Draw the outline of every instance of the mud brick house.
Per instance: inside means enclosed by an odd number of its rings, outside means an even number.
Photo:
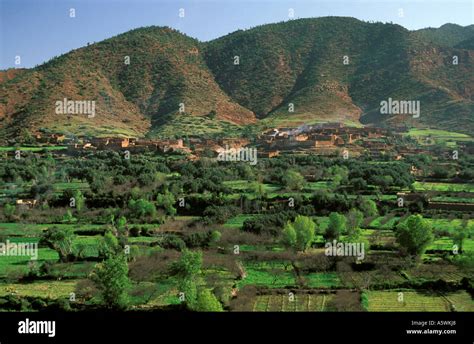
[[[273,150],[271,151],[262,151],[264,152],[259,151],[257,155],[259,159],[260,158],[272,158],[278,156],[280,152],[277,150]]]
[[[348,143],[351,144],[356,141],[361,139],[362,138],[361,134],[357,133],[348,133],[347,140]]]
[[[275,128],[276,129],[271,129],[271,130],[266,132],[261,135],[260,139],[271,142],[272,141],[278,136],[279,132],[279,130]]]
[[[38,143],[49,143],[50,139],[49,137],[45,136],[44,136],[40,133],[38,133],[34,135],[35,141]]]
[[[316,147],[325,146],[334,146],[336,142],[336,135],[330,135],[314,134],[316,135],[312,135],[311,138],[314,142],[314,146]]]
[[[137,140],[134,145],[137,147],[147,148],[145,147],[147,147],[155,149],[157,148],[157,141],[151,140]]]
[[[376,128],[377,129],[370,130],[368,133],[367,137],[370,138],[381,138],[385,136],[380,130]]]
[[[424,172],[422,169],[418,169],[416,166],[412,165],[410,169],[410,173],[415,176],[423,176]]]
[[[299,134],[292,136],[291,137],[292,140],[303,142],[301,141],[307,141],[309,139],[309,135],[304,133],[300,133],[302,134]]]
[[[21,207],[26,207],[31,208],[37,205],[38,201],[35,199],[17,199],[16,202],[17,205]]]
[[[63,143],[63,142],[66,138],[66,136],[61,134],[51,134],[49,142],[52,143]]]
[[[184,146],[183,141],[182,139],[179,139],[175,140],[168,140],[158,141],[157,144],[157,149],[162,152],[164,153],[173,152],[177,152],[181,151],[182,152],[186,152],[190,153],[191,152],[189,148]]]
[[[90,143],[95,147],[100,150],[105,149],[113,149],[111,150],[126,148],[130,146],[131,140],[132,139],[126,138],[93,138]],[[133,143],[133,138],[132,141]]]

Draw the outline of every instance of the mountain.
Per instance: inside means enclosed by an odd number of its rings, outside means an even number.
[[[207,45],[205,53],[206,60],[220,86],[237,102],[252,110],[259,117],[281,125],[293,125],[318,121],[335,121],[381,125],[386,124],[428,125],[462,131],[472,131],[474,127],[473,119],[474,51],[444,46],[431,42],[416,31],[411,32],[398,25],[377,23],[367,23],[352,18],[338,17],[327,17],[315,19],[304,19],[262,26],[249,30],[236,32],[213,41]],[[380,102],[389,98],[420,101],[421,113],[420,118],[415,120],[410,116],[397,115],[389,116],[380,114]],[[239,56],[240,66],[230,63],[235,56]],[[453,55],[459,56],[458,65],[451,64]],[[288,111],[291,103],[294,107],[294,112]],[[445,35],[445,29],[441,30],[436,32]],[[344,64],[345,55],[348,63]]]
[[[248,30],[240,30],[212,41],[203,43],[167,27],[150,27],[133,30],[101,42],[72,51],[35,68],[18,72],[0,72],[0,127],[4,137],[17,136],[24,130],[35,132],[41,130],[68,132],[75,134],[145,136],[220,133],[227,136],[239,132],[240,128],[257,124],[289,126],[318,122],[343,122],[349,125],[374,124],[384,126],[427,126],[473,134],[474,126],[474,73],[473,26],[444,25],[438,29],[408,30],[395,24],[369,23],[346,17],[325,17],[312,19],[301,19],[259,26]],[[96,116],[92,118],[78,114],[59,115],[55,113],[55,102],[64,98],[75,100],[87,99],[96,101]],[[380,115],[380,102],[387,99],[420,101],[420,118],[405,114]],[[131,63],[124,63],[128,55]]]
[[[461,42],[474,36],[474,25],[470,25],[465,27],[455,24],[447,23],[438,28],[427,28],[418,30],[413,33],[415,35],[427,42],[441,46],[453,47]]]
[[[255,121],[254,114],[230,99],[215,82],[202,57],[198,41],[169,28],[151,27],[134,30],[92,45],[75,50],[54,59],[40,66],[24,72],[12,79],[0,84],[0,117],[4,133],[18,135],[24,128],[32,132],[44,129],[76,134],[142,136],[177,116],[202,116],[210,114],[219,120],[237,124],[247,124]],[[78,114],[57,114],[55,103],[64,99],[70,100],[95,100],[96,113],[94,117]]]
[[[455,45],[455,48],[462,49],[474,50],[474,36],[472,37],[462,41]]]

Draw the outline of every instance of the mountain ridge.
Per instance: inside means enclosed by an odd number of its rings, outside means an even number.
[[[408,30],[397,24],[363,22],[351,17],[324,17],[301,19],[263,25],[245,30],[240,30],[207,42],[200,42],[171,28],[154,26],[135,29],[57,57],[37,67],[16,72],[0,71],[0,129],[3,137],[18,137],[22,132],[55,131],[87,135],[160,136],[160,127],[173,126],[192,135],[212,125],[223,134],[228,125],[247,126],[260,122],[275,125],[296,125],[321,121],[342,122],[351,125],[370,124],[391,126],[405,123],[415,126],[447,127],[453,130],[472,133],[474,105],[474,52],[472,48],[474,25],[463,27],[453,24],[446,24],[437,29]],[[385,118],[378,113],[379,102],[389,97],[405,100],[416,99],[422,101],[422,115],[418,122],[400,113]],[[75,114],[60,117],[53,112],[54,102],[63,98],[74,99],[85,98],[97,101],[98,115],[93,119]],[[456,35],[456,42],[445,43],[448,35]],[[459,57],[457,66],[450,63],[453,56]]]

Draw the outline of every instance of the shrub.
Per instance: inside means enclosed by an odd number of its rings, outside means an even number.
[[[168,235],[161,241],[160,245],[162,248],[169,249],[174,249],[179,251],[183,251],[186,247],[186,243],[179,237],[175,235]]]

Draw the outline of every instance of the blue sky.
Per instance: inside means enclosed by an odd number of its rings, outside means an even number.
[[[294,18],[318,17],[331,15],[336,16],[349,16],[364,20],[371,20],[397,23],[409,29],[417,29],[425,27],[438,27],[448,22],[464,25],[474,24],[474,0],[413,0],[409,1],[381,0],[256,0],[108,0],[0,0],[0,69],[12,67],[32,67],[48,60],[53,57],[85,45],[89,42],[96,42],[134,28],[151,25],[170,26],[203,41],[216,38],[239,29],[244,29],[263,24],[287,20],[290,7],[294,10]],[[184,8],[185,13],[184,19],[179,17],[179,8]],[[21,65],[15,65],[15,56],[21,56]],[[70,17],[70,8],[75,8],[75,18]],[[403,17],[399,16],[399,9],[403,9]]]

